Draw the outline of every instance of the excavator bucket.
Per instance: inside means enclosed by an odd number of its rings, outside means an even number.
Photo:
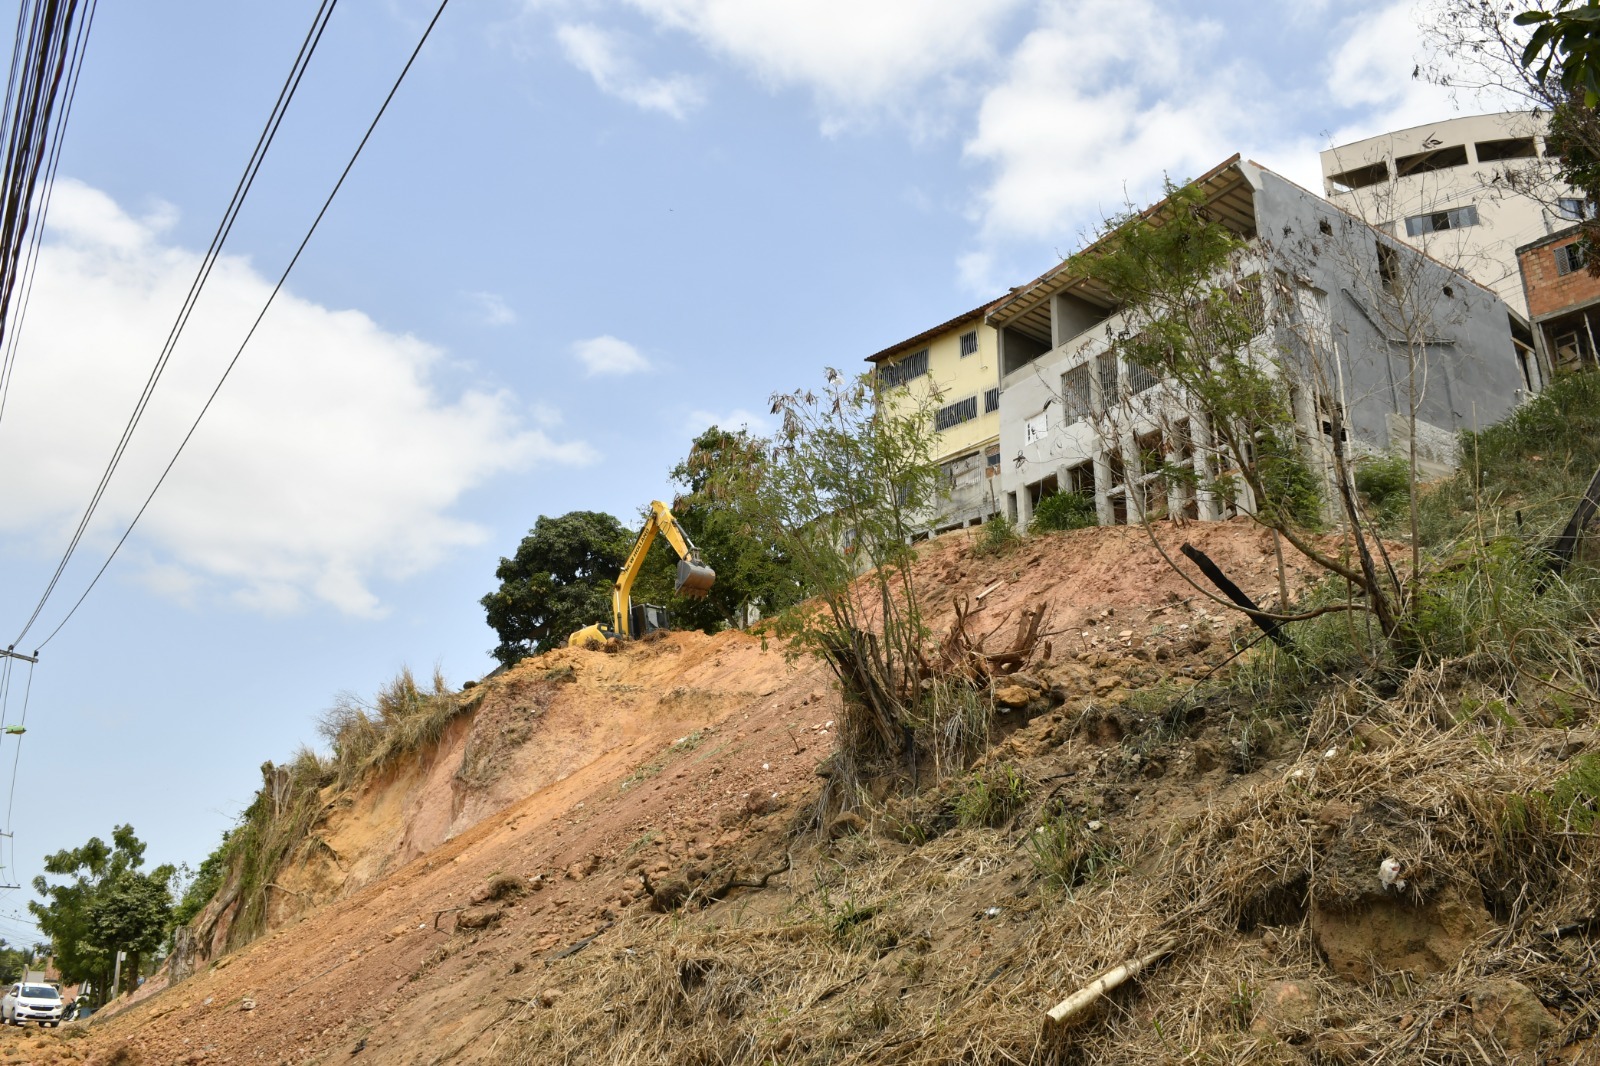
[[[674,591],[688,598],[703,598],[713,585],[716,577],[715,572],[711,567],[686,560],[679,560]]]

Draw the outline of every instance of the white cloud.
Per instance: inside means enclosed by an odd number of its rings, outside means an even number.
[[[992,178],[980,197],[980,221],[986,236],[1058,236],[1121,209],[1127,198],[1142,202],[1158,191],[1163,171],[1178,179],[1197,175],[1239,149],[1238,137],[1260,119],[1251,94],[1239,91],[1237,71],[1217,58],[1210,46],[1222,34],[1218,26],[1148,0],[1051,0],[1041,6],[1039,22],[1008,59],[1006,78],[986,92],[966,154],[992,168]]]
[[[490,326],[505,326],[515,324],[518,319],[516,312],[509,306],[501,295],[491,292],[481,291],[479,292],[468,292],[464,294],[475,307],[483,324]]]
[[[588,376],[623,376],[648,370],[651,365],[635,346],[610,335],[603,335],[574,343],[573,350],[585,367]]]
[[[801,86],[813,89],[826,106],[848,110],[910,99],[930,80],[993,58],[993,39],[1005,16],[1022,5],[1021,0],[786,0],[626,0],[661,24],[689,32],[714,52],[747,69],[771,86]]]
[[[129,558],[144,583],[180,599],[223,594],[258,610],[291,610],[317,599],[356,616],[382,613],[372,582],[404,578],[433,566],[455,549],[482,541],[485,530],[450,513],[464,493],[504,473],[541,465],[587,463],[596,456],[582,441],[561,442],[524,425],[511,395],[470,389],[446,396],[436,378],[444,353],[415,337],[387,332],[360,311],[327,309],[285,291],[276,303],[130,542]],[[164,243],[156,225],[133,218],[98,190],[65,179],[57,185],[5,421],[0,424],[0,455],[28,457],[11,470],[0,531],[46,558],[59,551],[102,470],[199,262],[195,253]],[[270,290],[270,283],[241,258],[220,260],[78,557],[80,586],[154,483]]]
[[[735,408],[722,414],[707,410],[694,410],[684,419],[683,428],[691,437],[699,435],[709,428],[715,426],[727,431],[735,431],[743,427],[757,437],[771,432],[772,425],[765,416],[740,408]]]
[[[592,24],[562,24],[557,28],[556,36],[569,62],[592,78],[598,88],[603,92],[645,110],[659,111],[681,121],[704,101],[704,94],[697,81],[685,75],[675,74],[664,78],[651,76],[643,72],[628,54],[620,36]]]
[[[1340,144],[1455,116],[1465,106],[1475,110],[1513,109],[1527,105],[1509,94],[1463,92],[1440,86],[1413,75],[1419,68],[1422,31],[1421,20],[1429,14],[1413,0],[1398,0],[1350,19],[1346,25],[1348,35],[1332,56],[1327,84],[1330,98],[1339,107],[1364,111],[1362,118],[1332,133],[1332,144]]]

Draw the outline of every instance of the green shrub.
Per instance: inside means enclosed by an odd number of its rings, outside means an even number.
[[[1098,516],[1093,496],[1084,493],[1070,492],[1055,494],[1040,500],[1034,509],[1031,530],[1039,531],[1071,530],[1090,527],[1098,524]]]
[[[1426,544],[1442,544],[1460,536],[1516,532],[1525,537],[1551,537],[1568,520],[1580,495],[1600,463],[1600,372],[1586,371],[1558,377],[1543,393],[1515,409],[1507,418],[1480,431],[1461,434],[1460,472],[1419,498],[1421,540]]]
[[[1004,515],[997,515],[984,525],[982,532],[973,545],[974,554],[980,556],[995,556],[1004,554],[1020,543],[1021,537],[1017,532],[1014,523]]]
[[[1399,456],[1372,456],[1362,458],[1355,466],[1354,479],[1356,488],[1365,500],[1371,517],[1377,521],[1380,527],[1393,528],[1409,515],[1410,481],[1410,466],[1408,460]]]

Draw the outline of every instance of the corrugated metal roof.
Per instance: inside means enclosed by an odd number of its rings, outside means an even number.
[[[1113,298],[1099,283],[1071,274],[1073,259],[1069,258],[994,305],[986,319],[991,325],[1015,328],[1046,344],[1051,344],[1050,298],[1057,293],[1071,290],[1074,296],[1106,309],[1116,306]],[[1200,187],[1206,196],[1207,205],[1219,218],[1247,239],[1255,235],[1255,220],[1252,196],[1247,178],[1239,167],[1240,155],[1236,154],[1188,184]],[[1164,199],[1139,213],[1142,218],[1155,218],[1169,202]],[[1091,253],[1107,238],[1103,236],[1078,254]]]

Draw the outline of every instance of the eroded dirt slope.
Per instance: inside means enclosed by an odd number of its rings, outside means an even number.
[[[362,1061],[404,1063],[508,1061],[518,1019],[529,1009],[557,1009],[573,962],[603,949],[617,928],[634,928],[649,908],[644,885],[687,884],[717,894],[728,881],[766,881],[767,890],[730,886],[716,908],[782,906],[819,858],[791,830],[814,813],[818,764],[831,753],[838,697],[824,668],[810,661],[787,662],[780,648],[750,634],[676,634],[609,654],[564,650],[526,661],[488,686],[480,707],[419,758],[376,782],[322,827],[337,862],[288,872],[292,898],[325,902],[282,907],[276,932],[90,1027],[89,1038],[53,1043],[51,1053],[133,1063]],[[1000,631],[1024,605],[1046,605],[1055,652],[1042,680],[1055,706],[1117,705],[1132,691],[1166,677],[1202,674],[1227,651],[1212,619],[1222,614],[1167,568],[1138,530],[1091,530],[1041,538],[1000,559],[975,559],[964,536],[942,538],[922,553],[937,625],[948,623],[951,601],[981,597],[980,620]],[[1270,540],[1243,522],[1183,529],[1251,594],[1273,600],[1277,582]],[[1216,791],[1226,782],[1169,784],[1172,794]],[[1214,753],[1200,773],[1227,773],[1225,754]],[[1059,713],[1025,735],[1068,728]],[[1022,726],[1022,711],[1003,719],[1004,731]]]

